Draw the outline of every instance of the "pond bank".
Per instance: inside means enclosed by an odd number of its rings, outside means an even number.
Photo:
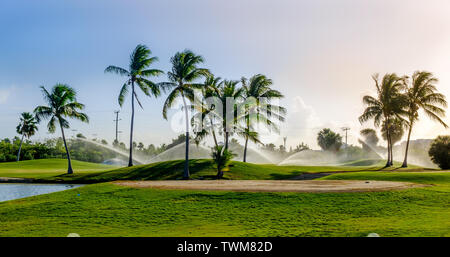
[[[0,177],[0,183],[31,183],[35,180],[34,179],[26,178],[22,178],[6,177]]]

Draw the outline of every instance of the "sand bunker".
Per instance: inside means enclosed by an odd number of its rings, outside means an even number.
[[[309,180],[303,181],[281,180],[195,180],[183,181],[167,180],[165,181],[117,181],[112,183],[119,185],[140,188],[176,189],[193,190],[213,190],[236,191],[259,192],[368,192],[405,189],[415,187],[422,187],[427,185],[404,182],[378,181],[339,180]]]

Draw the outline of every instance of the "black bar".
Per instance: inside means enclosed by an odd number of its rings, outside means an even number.
[[[402,256],[419,252],[423,250],[428,251],[441,251],[445,253],[450,242],[449,238],[290,238],[252,237],[232,238],[220,237],[156,238],[81,238],[0,238],[0,249],[14,249],[22,254],[26,252],[33,253],[40,251],[51,254],[75,254],[86,255],[111,253],[115,255],[132,256],[136,255],[143,256],[305,256],[305,257],[328,254],[340,254],[360,256],[376,255],[385,256],[395,254]],[[210,245],[208,252],[206,245]],[[189,249],[189,246],[195,247]]]

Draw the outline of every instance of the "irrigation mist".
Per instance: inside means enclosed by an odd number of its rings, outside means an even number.
[[[330,166],[345,165],[345,163],[362,159],[386,159],[386,148],[379,146],[368,146],[371,151],[365,156],[353,160],[344,154],[339,154],[318,150],[306,150],[289,155],[285,155],[251,146],[247,150],[247,162],[251,163],[264,164],[289,165],[312,166]],[[428,150],[432,140],[424,139],[420,140],[412,140],[410,143],[410,148],[408,157],[409,163],[431,168],[437,167],[430,159],[428,155]],[[153,157],[143,156],[136,153],[132,156],[135,164],[147,164],[157,162],[175,160],[181,160],[185,158],[185,143],[181,143]],[[128,157],[128,151],[87,139],[78,138],[76,139],[90,144],[110,150],[117,154],[118,157],[105,161],[105,164],[111,164],[120,166],[124,166]],[[202,145],[190,144],[190,159],[207,159],[211,158],[211,147]],[[394,146],[394,160],[401,162],[404,156],[405,142]],[[230,150],[237,155],[233,159],[241,162],[243,159],[243,146],[239,145],[230,144]]]

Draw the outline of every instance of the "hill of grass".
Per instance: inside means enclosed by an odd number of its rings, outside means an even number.
[[[0,177],[8,177],[31,178],[40,178],[51,177],[63,174],[67,172],[67,159],[40,159],[38,160],[29,160],[17,162],[10,162],[0,163]],[[72,164],[75,174],[85,174],[91,172],[96,172],[114,169],[118,167],[108,165],[72,160]]]
[[[174,160],[130,167],[125,167],[107,171],[84,173],[79,173],[71,175],[63,174],[59,176],[45,177],[42,181],[50,182],[53,181],[63,181],[81,183],[92,183],[105,182],[117,180],[171,180],[182,179],[184,166],[184,160]],[[369,171],[381,170],[383,166],[279,166],[271,164],[256,164],[233,161],[229,167],[229,171],[225,172],[224,179],[257,179],[261,180],[270,179],[292,179],[305,173],[332,172]],[[189,164],[190,173],[192,179],[215,179],[216,171],[213,161],[208,159],[192,159]],[[403,170],[423,170],[417,166],[412,166]],[[390,168],[386,170],[394,170],[399,168]]]
[[[84,183],[94,183],[118,180],[173,180],[182,178],[184,165],[184,160],[178,160],[161,162],[130,167],[118,168],[106,165],[74,161],[73,163],[75,172],[71,175],[66,174],[66,160],[56,159],[51,159],[47,160],[41,160],[25,161],[17,163],[0,163],[0,177],[34,178],[38,182],[61,182]],[[386,170],[407,171],[416,170],[420,171],[424,169],[417,166],[412,166],[406,169],[393,168],[383,169],[383,165],[377,162],[376,165],[363,166],[365,161],[352,165],[352,163],[342,166],[279,166],[271,164],[256,164],[233,161],[230,166],[229,171],[225,171],[224,179],[292,179],[305,173],[367,171]],[[215,179],[216,171],[212,160],[206,159],[194,159],[190,161],[190,171],[192,179]]]

